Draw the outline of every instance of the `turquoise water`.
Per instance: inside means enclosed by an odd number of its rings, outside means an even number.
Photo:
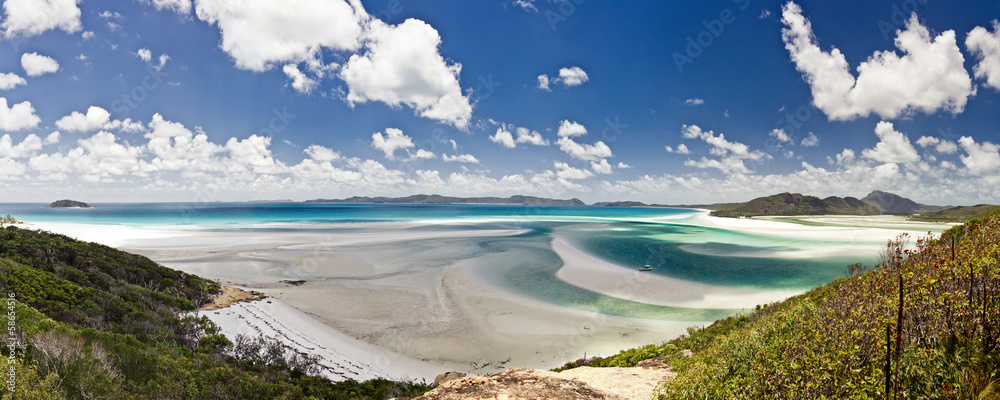
[[[856,262],[874,263],[878,255],[868,243],[839,257],[817,258],[780,258],[771,254],[833,245],[856,244],[845,238],[816,240],[748,233],[705,225],[702,212],[690,209],[479,205],[423,205],[303,203],[189,203],[99,204],[92,209],[49,209],[43,204],[0,204],[0,215],[10,214],[23,221],[104,225],[123,225],[146,229],[204,229],[255,232],[310,232],[364,230],[372,223],[429,222],[400,228],[412,231],[449,230],[520,229],[526,233],[511,236],[425,240],[422,247],[434,249],[460,245],[479,249],[464,257],[475,258],[487,254],[502,254],[497,263],[476,265],[493,283],[524,296],[550,303],[603,314],[652,319],[700,321],[712,320],[734,314],[740,310],[690,309],[658,306],[606,296],[561,281],[555,276],[563,261],[548,247],[555,235],[565,238],[583,251],[615,264],[631,267],[649,264],[656,267],[652,273],[711,285],[766,290],[803,290],[823,284],[844,273],[846,265]]]
[[[0,203],[0,215],[10,214],[25,221],[123,225],[146,227],[167,226],[180,226],[229,225],[234,227],[264,224],[328,224],[429,221],[469,221],[484,218],[515,221],[525,220],[582,221],[665,217],[691,215],[695,210],[656,208],[569,207],[543,206],[481,205],[295,203],[96,203],[92,209],[45,209],[45,204],[23,203]]]

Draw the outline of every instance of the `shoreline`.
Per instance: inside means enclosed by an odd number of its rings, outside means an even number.
[[[253,335],[279,340],[291,351],[318,357],[322,375],[333,381],[383,379],[400,381],[433,380],[438,373],[435,366],[355,339],[325,325],[306,313],[280,300],[268,297],[244,302],[239,302],[223,308],[212,310],[199,310],[199,314],[210,318],[230,340],[234,340],[238,334]]]
[[[513,292],[489,278],[490,265],[516,265],[539,251],[553,251],[564,265],[554,270],[555,278],[600,295],[654,305],[687,308],[739,310],[785,298],[800,291],[763,291],[715,286],[636,271],[598,259],[555,236],[550,242],[508,239],[523,234],[527,229],[465,229],[463,220],[444,222],[307,225],[286,223],[287,230],[146,229],[133,226],[54,223],[31,223],[30,228],[47,230],[145,255],[162,265],[234,286],[265,293],[267,300],[236,304],[221,310],[203,311],[228,334],[249,333],[274,336],[298,351],[311,352],[328,360],[325,373],[333,379],[366,379],[379,376],[397,379],[429,379],[448,370],[481,375],[512,367],[548,369],[585,355],[610,355],[627,348],[665,341],[684,333],[689,326],[709,324],[713,321],[668,321],[614,316],[565,306]],[[665,217],[664,222],[780,237],[812,232],[816,238],[838,238],[845,232],[861,229],[864,237],[881,246],[890,230],[868,227],[810,226],[781,221],[737,220],[725,227],[703,214],[688,214],[678,218]],[[485,243],[500,239],[514,247],[484,252]],[[615,283],[628,282],[624,292]],[[406,229],[431,225],[433,229]],[[296,286],[285,282],[306,281]],[[637,220],[656,223],[647,217]]]

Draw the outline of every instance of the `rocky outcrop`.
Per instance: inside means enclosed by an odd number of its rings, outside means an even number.
[[[465,374],[458,372],[452,371],[442,374],[438,375],[433,382],[433,386],[437,387],[445,383],[465,377]]]
[[[666,367],[660,359],[649,360],[640,367],[630,368],[602,368],[580,367],[557,373],[546,371],[523,369],[511,369],[486,377],[469,377],[448,381],[420,397],[413,398],[409,400],[499,400],[503,399],[536,400],[580,400],[584,399],[605,400],[647,400],[654,397],[656,390],[666,380],[676,375]]]

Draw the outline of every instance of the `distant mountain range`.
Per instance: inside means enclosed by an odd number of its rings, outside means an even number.
[[[772,215],[909,215],[915,220],[961,222],[979,215],[995,207],[990,205],[964,206],[960,207],[925,205],[892,193],[876,190],[863,198],[831,196],[823,199],[797,193],[785,193],[756,198],[744,203],[725,203],[676,205],[648,204],[636,201],[596,202],[592,206],[598,207],[650,207],[695,208],[713,210],[709,215],[724,217],[746,217]],[[507,197],[454,197],[450,196],[418,194],[404,197],[380,197],[357,196],[341,199],[314,199],[306,202],[327,203],[377,203],[400,204],[491,204],[557,206],[587,206],[584,202],[575,198],[567,200],[518,195]]]
[[[455,197],[438,195],[434,194],[430,195],[419,194],[405,197],[376,197],[358,196],[342,199],[320,199],[310,200],[306,202],[335,203],[381,203],[404,204],[496,204],[519,205],[542,205],[565,206],[584,206],[587,204],[576,198],[566,200],[517,195],[506,198],[494,197]]]

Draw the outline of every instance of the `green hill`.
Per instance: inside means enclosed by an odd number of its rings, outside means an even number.
[[[757,198],[730,209],[712,211],[709,215],[723,217],[748,217],[766,215],[879,215],[881,211],[853,197],[842,198],[833,196],[823,199],[812,196],[808,196],[797,193],[782,193],[775,195]]]
[[[50,233],[9,227],[0,229],[0,294],[14,294],[0,315],[0,326],[13,326],[17,343],[11,364],[8,360],[8,347],[4,347],[5,378],[0,393],[8,399],[7,365],[14,367],[14,399],[384,399],[389,397],[418,395],[429,389],[425,385],[381,380],[335,383],[312,375],[318,371],[318,360],[287,351],[277,342],[239,337],[230,342],[207,318],[188,313],[219,291],[219,285],[198,277],[161,266],[144,257]]]
[[[748,315],[723,319],[703,329],[689,329],[689,334],[662,345],[626,350],[612,357],[578,360],[565,366],[632,366],[642,360],[662,356],[678,375],[664,385],[660,399],[815,399],[877,399],[894,398],[995,400],[1000,392],[1000,227],[1000,211],[994,211],[944,232],[939,238],[920,238],[913,247],[905,245],[908,238],[888,242],[881,264],[868,268],[858,265],[849,266],[847,276],[788,300],[760,308]],[[689,349],[694,353],[687,357],[680,349]]]
[[[936,211],[925,212],[911,217],[911,220],[934,222],[963,222],[970,219],[982,217],[986,213],[997,209],[998,205],[981,204],[973,206],[959,206]]]
[[[896,194],[875,190],[860,200],[884,212],[892,214],[910,214],[940,210],[946,207],[920,204]]]

